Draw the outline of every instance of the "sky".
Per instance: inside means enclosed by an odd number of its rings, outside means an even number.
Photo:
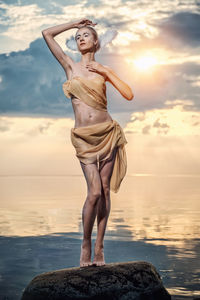
[[[200,6],[199,0],[167,1],[128,1],[124,0],[96,1],[61,0],[57,1],[0,1],[0,149],[1,153],[0,164],[0,175],[42,175],[83,174],[70,139],[70,130],[74,125],[74,115],[70,99],[63,94],[62,85],[67,79],[63,69],[50,52],[42,36],[41,31],[52,26],[86,18],[98,23],[95,28],[100,36],[110,29],[115,29],[118,33],[115,39],[94,55],[97,62],[110,66],[120,78],[130,86],[134,94],[133,100],[128,101],[108,82],[106,83],[108,104],[108,111],[113,119],[117,120],[122,127],[128,142],[126,146],[128,162],[128,174],[199,174],[200,170],[199,150],[200,140]],[[77,29],[71,29],[55,37],[65,53],[72,57],[76,62],[82,57],[66,47],[65,40],[75,35]]]

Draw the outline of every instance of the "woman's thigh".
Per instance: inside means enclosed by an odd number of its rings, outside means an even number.
[[[112,174],[113,169],[118,148],[117,145],[113,150],[110,157],[108,159],[104,160],[99,163],[99,171],[98,168],[97,163],[85,164],[81,162],[80,163],[87,183],[88,191],[88,192],[98,194],[96,195],[101,194],[102,189],[106,187],[110,186],[110,181]]]
[[[88,192],[96,195],[102,194],[101,193],[102,184],[101,186],[101,180],[98,168],[97,163],[85,164],[81,162],[80,161],[81,167],[82,169],[85,177],[88,189]]]
[[[116,155],[118,149],[117,145],[113,150],[111,156],[107,159],[101,162],[100,163],[99,168],[99,172],[101,180],[102,186],[103,188],[108,187],[110,187],[110,182],[112,174],[112,173],[114,166]]]

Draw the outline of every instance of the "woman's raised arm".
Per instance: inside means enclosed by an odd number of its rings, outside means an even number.
[[[75,28],[80,28],[84,26],[89,25],[93,26],[97,24],[98,23],[94,23],[90,20],[85,18],[82,19],[74,22],[66,23],[59,25],[54,26],[43,30],[42,33],[43,37],[52,53],[62,66],[67,74],[68,75],[71,70],[74,63],[74,62],[71,57],[70,57],[64,53],[64,52],[57,42],[54,40],[54,36],[58,35],[58,34],[70,29]]]
[[[69,22],[71,23],[66,23],[48,28],[43,30],[42,33],[44,39],[52,53],[58,61],[61,64],[65,71],[66,72],[69,70],[74,62],[71,57],[70,57],[64,53],[64,52],[57,42],[55,41],[54,36],[58,35],[58,34],[70,29],[75,28],[77,28],[77,23],[75,22]]]

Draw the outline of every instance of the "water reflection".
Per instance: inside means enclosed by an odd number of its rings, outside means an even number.
[[[170,248],[174,246],[180,250],[185,248],[185,240],[190,239],[198,239],[200,230],[200,201],[199,203],[200,187],[198,191],[199,178],[195,178],[143,177],[139,177],[127,176],[118,194],[111,193],[111,211],[106,231],[115,232],[120,236],[124,234],[124,228],[128,229],[130,240],[144,240],[159,244],[165,245]],[[58,232],[78,232],[82,231],[81,211],[86,197],[86,191],[85,180],[82,176],[66,177],[2,177],[0,183],[1,194],[0,213],[0,234],[10,236],[15,235],[19,236],[48,234]],[[186,255],[191,255],[193,247],[191,243],[191,248]],[[94,233],[97,229],[95,223]]]
[[[105,237],[105,241],[111,245],[107,249],[107,256],[111,261],[146,260],[151,262],[159,269],[171,295],[188,296],[195,296],[200,295],[200,248],[200,241],[199,237],[200,227],[200,204],[199,200],[200,190],[198,176],[126,176],[118,194],[111,193],[111,210]],[[20,240],[22,257],[26,257],[29,251],[40,251],[28,242],[32,238],[37,240],[41,237],[40,247],[43,246],[44,236],[48,236],[49,248],[56,252],[53,236],[59,238],[59,247],[62,247],[62,240],[67,234],[67,247],[72,251],[77,240],[82,240],[82,223],[81,214],[87,191],[84,176],[71,176],[41,177],[0,177],[1,198],[0,207],[0,235],[13,242],[9,245],[16,248],[15,241],[17,236]],[[93,239],[96,235],[97,227],[95,222],[93,233]],[[79,255],[80,245],[78,245],[76,251],[77,259]],[[116,252],[116,242],[120,252]],[[5,266],[10,265],[6,259]],[[75,244],[71,245],[71,241],[75,241]],[[17,262],[12,261],[12,266]],[[28,244],[24,249],[23,245]],[[115,256],[112,249],[115,249]],[[64,263],[61,259],[60,264]]]

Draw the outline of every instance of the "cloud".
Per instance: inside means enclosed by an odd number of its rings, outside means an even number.
[[[88,17],[98,22],[98,29],[101,34],[104,28],[113,26],[120,31],[122,35],[117,38],[117,46],[125,39],[120,39],[125,35],[130,38],[130,43],[132,42],[146,39],[150,41],[158,36],[159,32],[162,28],[167,33],[171,33],[170,21],[172,21],[174,31],[179,32],[179,27],[183,26],[180,34],[184,33],[184,28],[189,35],[191,30],[198,34],[198,5],[195,0],[179,5],[175,2],[169,1],[162,2],[158,1],[147,1],[144,3],[138,0],[134,1],[114,1],[108,2],[104,0],[100,1],[69,1],[59,0],[55,2],[49,0],[42,2],[38,0],[34,1],[8,1],[1,1],[0,8],[2,11],[2,18],[0,18],[0,25],[3,29],[2,36],[4,43],[1,43],[1,52],[9,52],[13,50],[23,50],[28,47],[28,44],[41,36],[41,30],[50,26],[65,23],[67,14],[69,21],[80,19],[82,17]],[[64,46],[64,42],[59,36],[58,38],[61,42],[61,46]],[[114,2],[115,6],[115,10],[110,12]],[[69,31],[63,34],[68,35]],[[185,26],[185,17],[187,18]]]
[[[26,49],[0,55],[0,95],[1,99],[0,108],[1,114],[35,115],[72,116],[73,112],[71,101],[64,96],[62,89],[62,84],[66,79],[62,68],[52,55],[41,36],[41,30],[50,26],[66,22],[66,14],[70,15],[70,20],[74,20],[81,16],[88,17],[98,22],[97,30],[101,35],[109,26],[113,26],[120,32],[110,46],[102,53],[98,54],[97,61],[113,68],[122,80],[129,84],[136,96],[132,102],[122,102],[122,96],[111,84],[107,84],[108,109],[118,114],[136,111],[151,110],[155,108],[165,108],[166,99],[173,101],[173,99],[192,100],[194,104],[194,109],[199,109],[199,102],[200,86],[199,82],[200,66],[199,46],[195,41],[199,40],[198,26],[199,18],[197,11],[198,7],[194,0],[188,3],[182,2],[178,5],[172,1],[162,2],[158,1],[141,3],[141,1],[117,1],[115,11],[110,13],[111,4],[104,1],[95,2],[67,1],[60,0],[55,2],[49,1],[42,3],[38,1],[26,2],[9,1],[9,4],[3,1],[0,6],[4,11],[4,16],[1,20],[1,25],[5,28],[2,39],[9,38],[9,49],[15,48],[15,41],[19,42],[19,49]],[[140,74],[130,63],[126,63],[126,58],[133,61],[146,49],[158,56],[165,52],[161,62],[155,68],[154,72]],[[55,37],[63,49],[65,40],[73,32],[69,31]],[[76,61],[80,60],[80,55],[67,52]],[[146,127],[143,131],[147,133],[150,129]]]
[[[1,114],[18,114],[56,116],[73,116],[73,112],[71,100],[66,98],[62,89],[62,83],[67,79],[62,68],[49,50],[43,39],[38,39],[31,43],[29,48],[23,51],[15,52],[0,55],[0,95],[1,99],[0,106],[0,110]],[[200,66],[193,63],[183,63],[179,65],[174,64],[162,66],[158,65],[153,73],[136,74],[134,68],[123,60],[123,56],[119,55],[121,58],[117,63],[115,57],[109,58],[100,55],[98,60],[103,64],[109,64],[122,79],[129,84],[135,94],[135,99],[130,102],[125,101],[119,92],[109,82],[107,85],[108,110],[119,113],[144,110],[160,107],[165,107],[164,103],[166,99],[171,100],[178,98],[185,99],[192,99],[196,108],[199,108],[199,97],[200,91],[199,80]],[[72,57],[76,60],[79,54]]]
[[[157,136],[195,136],[200,137],[200,112],[193,110],[194,106],[194,101],[177,99],[173,101],[165,101],[165,108],[155,109],[150,110],[142,112],[137,112],[133,113],[131,117],[131,121],[127,124],[124,130],[126,133],[133,134]]]
[[[200,33],[199,29],[200,19],[200,14],[196,13],[193,13],[185,11],[186,12],[182,12],[176,13],[162,20],[156,24],[154,25],[161,29],[160,30],[159,37],[163,40],[167,41],[170,45],[170,47],[175,47],[178,45],[180,47],[185,45],[187,47],[199,47],[200,45]]]
[[[127,175],[134,174],[199,174],[200,169],[199,150],[200,145],[199,130],[199,113],[183,110],[183,100],[176,100],[176,105],[169,101],[166,105],[166,110],[154,110],[144,113],[133,113],[131,122],[126,125],[124,130],[128,143],[126,147],[128,164]],[[11,117],[5,116],[0,118],[0,148],[1,154],[0,159],[1,171],[1,175],[49,175],[78,174],[83,175],[73,146],[70,139],[70,130],[73,126],[74,121],[69,118],[50,118]],[[192,106],[192,102],[188,101],[188,106]],[[170,129],[165,135],[165,129]]]
[[[23,175],[36,174],[68,174],[66,173],[73,174],[79,166],[78,160],[76,160],[75,154],[75,150],[72,145],[70,139],[70,130],[73,126],[74,121],[69,118],[49,118],[11,117],[5,116],[0,118],[0,132],[1,170],[1,174],[19,174]]]
[[[43,139],[47,136],[52,138],[52,141],[58,140],[64,137],[65,131],[73,126],[74,121],[70,118],[66,118],[64,119],[60,118],[36,117],[38,118],[30,117],[14,117],[2,116],[0,119],[0,137],[5,139],[14,137],[15,141],[19,140],[19,142],[30,140],[36,137]]]
[[[6,118],[0,118],[0,132],[5,132],[9,131],[11,126],[13,123],[13,122]]]
[[[68,101],[63,93],[62,88],[62,84],[66,79],[62,70],[62,68],[53,57],[42,38],[37,40],[31,43],[29,48],[24,51],[12,52],[8,55],[4,54],[0,54],[0,72],[1,76],[0,89],[0,95],[1,99],[0,108],[1,113],[19,113],[55,115],[72,115],[72,109],[70,99]]]
[[[73,110],[71,102],[64,94],[62,88],[62,84],[67,80],[63,69],[51,53],[43,39],[38,39],[31,43],[29,48],[23,51],[14,52],[0,55],[0,96],[1,100],[0,105],[0,111],[2,115],[11,114],[17,114],[38,115],[36,116],[45,115],[58,116],[62,117],[67,116],[73,116]],[[118,111],[122,110],[121,103],[121,99],[122,97],[119,92],[112,87],[111,90],[107,92],[109,99],[108,108],[113,106],[114,110]],[[124,111],[130,111],[130,106],[128,107],[129,102],[127,101]],[[79,54],[72,55],[67,53],[76,61]],[[113,59],[110,59],[110,64],[112,64]],[[101,63],[104,64],[104,62],[100,59]]]

